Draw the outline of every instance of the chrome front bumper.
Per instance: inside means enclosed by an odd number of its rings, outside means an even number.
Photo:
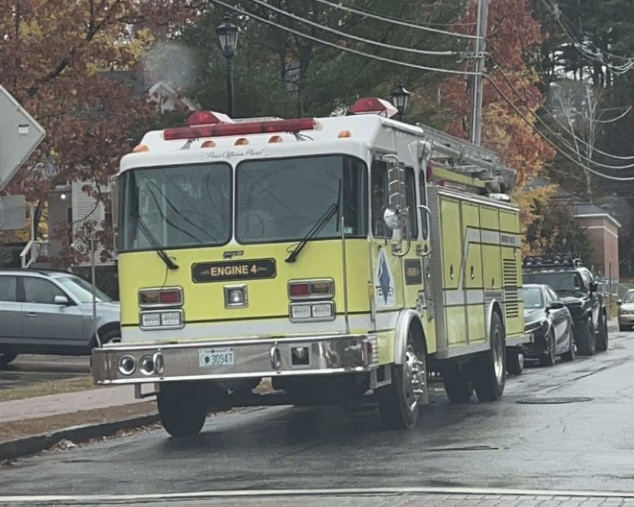
[[[271,377],[283,375],[310,375],[369,371],[378,367],[377,336],[371,335],[336,335],[313,337],[264,338],[215,341],[199,341],[175,344],[129,345],[119,344],[93,349],[91,360],[92,375],[96,384],[131,384],[185,380],[207,380],[258,377]],[[224,350],[233,357],[233,364],[207,365],[210,351]],[[124,374],[119,367],[123,358],[130,364],[131,359],[137,365],[130,374]]]

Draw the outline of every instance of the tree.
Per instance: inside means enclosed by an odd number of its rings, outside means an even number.
[[[48,192],[54,184],[78,180],[90,182],[90,190],[100,202],[106,199],[105,191],[109,177],[116,172],[119,158],[138,140],[138,125],[152,123],[157,115],[155,106],[148,103],[145,97],[134,93],[133,87],[120,80],[113,80],[106,71],[131,71],[140,69],[140,56],[155,42],[155,34],[170,34],[197,15],[202,1],[186,0],[88,0],[80,2],[73,0],[8,0],[0,4],[0,66],[4,85],[45,128],[48,133],[36,156],[18,174],[7,189],[8,193],[25,194],[30,202],[44,203]],[[52,181],[34,168],[36,162],[45,162],[55,168],[57,174]]]
[[[521,223],[524,228],[535,218],[535,202],[544,198],[549,190],[549,186],[531,191],[525,186],[541,173],[546,163],[554,157],[554,150],[531,128],[535,121],[528,111],[536,112],[544,99],[539,86],[539,76],[529,64],[539,52],[539,46],[544,40],[539,23],[532,17],[527,0],[495,0],[490,3],[488,25],[488,43],[492,57],[489,78],[484,82],[483,99],[482,132],[483,145],[497,153],[504,164],[516,170],[518,174],[515,197],[521,208]],[[470,105],[471,81],[453,77],[441,85],[443,105],[451,112],[454,119],[446,128],[456,136],[467,138],[471,110]],[[476,21],[477,5],[473,2],[459,21],[469,23]],[[513,105],[511,105],[494,87],[499,87]],[[526,119],[521,119],[512,106],[522,111]]]

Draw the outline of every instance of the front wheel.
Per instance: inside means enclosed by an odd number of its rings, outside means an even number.
[[[519,349],[507,349],[506,357],[507,367],[507,372],[512,375],[519,375],[523,372],[524,368],[524,356],[523,352]]]
[[[383,424],[390,429],[406,429],[414,426],[417,420],[421,401],[426,391],[427,372],[426,358],[422,342],[423,337],[410,328],[408,335],[408,341],[403,365],[392,365],[392,383],[378,389],[378,405]]]
[[[603,316],[599,325],[600,326],[598,338],[596,342],[596,351],[601,352],[606,351],[608,347],[608,336],[607,319]]]
[[[157,398],[158,411],[164,429],[173,437],[189,436],[198,434],[202,428],[206,418],[208,407],[208,403],[203,388],[195,382],[168,382],[161,385]]]
[[[496,401],[500,399],[504,390],[506,374],[505,355],[505,333],[500,316],[496,311],[492,316],[490,335],[490,349],[485,353],[474,360],[472,381],[478,397],[479,401]]]
[[[553,366],[556,361],[556,344],[554,335],[552,331],[550,331],[545,338],[545,350],[540,359],[540,365],[545,366]]]
[[[17,356],[17,354],[13,353],[0,353],[0,367],[2,367],[6,366],[14,360]]]
[[[583,356],[591,356],[595,354],[596,340],[595,330],[591,320],[589,318],[583,326],[583,324],[579,326],[579,331],[576,336],[576,343],[579,354]]]
[[[568,361],[566,362],[572,361],[574,360],[576,356],[575,351],[575,346],[572,331],[569,335],[569,350],[561,356],[563,361]]]

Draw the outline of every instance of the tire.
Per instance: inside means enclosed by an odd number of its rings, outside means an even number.
[[[169,382],[161,384],[157,399],[158,409],[161,422],[164,428],[171,436],[176,437],[192,436],[198,434],[204,425],[209,405],[203,388],[195,382]]]
[[[506,364],[507,372],[512,375],[519,375],[523,373],[524,367],[524,355],[522,351],[517,349],[508,349],[506,353]]]
[[[540,365],[549,367],[554,365],[556,361],[556,344],[554,335],[551,329],[548,334],[546,338],[546,349],[540,357]]]
[[[112,342],[120,342],[121,340],[121,333],[120,329],[114,329],[107,332],[102,336],[100,334],[100,337],[102,345],[105,344]]]
[[[592,323],[590,319],[588,319],[585,325],[579,326],[575,339],[578,353],[583,356],[591,356],[595,354],[596,337]]]
[[[471,382],[469,373],[459,364],[450,360],[448,365],[442,369],[442,378],[446,393],[451,403],[455,404],[468,402],[472,398],[474,390]]]
[[[605,317],[606,316],[602,316],[600,324],[599,335],[596,341],[596,351],[600,352],[604,352],[608,349],[609,339],[608,334],[607,321]]]
[[[490,349],[485,353],[475,359],[473,364],[472,373],[472,382],[480,402],[500,400],[504,390],[506,375],[505,333],[500,315],[495,311],[492,316],[490,335]]]
[[[14,360],[17,356],[17,354],[13,353],[0,353],[0,367],[4,367],[6,366]]]
[[[410,327],[409,331],[404,364],[400,365],[392,365],[392,383],[378,389],[378,402],[380,415],[384,426],[389,429],[405,429],[413,427],[417,422],[421,400],[426,398],[427,382],[427,367],[423,336],[418,328]]]
[[[570,344],[569,351],[561,355],[562,361],[564,361],[569,362],[574,360],[576,356],[574,339],[572,334],[571,332],[569,339]]]

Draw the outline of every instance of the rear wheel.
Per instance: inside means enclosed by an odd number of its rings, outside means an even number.
[[[601,319],[599,326],[600,326],[598,338],[596,342],[596,351],[602,352],[607,350],[608,346],[608,335],[607,320],[604,315]]]
[[[519,375],[523,372],[524,368],[524,355],[521,349],[507,349],[506,355],[507,371],[510,375]]]
[[[410,327],[403,365],[392,365],[392,383],[378,389],[378,401],[380,414],[384,425],[390,429],[405,429],[414,426],[417,420],[421,401],[427,388],[427,366],[422,334],[418,328]]]
[[[579,326],[579,331],[576,336],[576,342],[578,354],[585,356],[591,356],[595,353],[596,339],[594,327],[590,319],[588,319],[584,325]]]
[[[544,353],[540,357],[540,365],[545,366],[553,366],[556,361],[556,344],[554,335],[552,329],[545,338],[545,349]]]
[[[496,312],[493,312],[490,333],[490,349],[484,354],[474,360],[473,369],[472,381],[480,401],[496,401],[500,399],[504,390],[506,374],[505,355],[505,334],[500,315]]]
[[[157,397],[159,415],[164,428],[172,437],[178,437],[195,435],[199,433],[205,421],[209,405],[205,392],[202,386],[194,382],[169,382],[162,384]]]
[[[445,390],[449,399],[453,403],[464,403],[470,400],[474,391],[469,374],[463,365],[450,361],[442,370],[442,377]]]
[[[0,367],[2,367],[6,366],[11,362],[17,357],[17,354],[13,353],[0,353]]]

